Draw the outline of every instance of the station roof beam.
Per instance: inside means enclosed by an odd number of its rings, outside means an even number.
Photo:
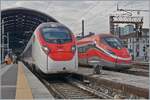
[[[1,11],[1,22],[2,22],[3,19],[3,23],[0,24],[2,25],[0,26],[4,25],[4,34],[10,33],[9,34],[9,38],[10,38],[9,40],[10,44],[9,44],[11,49],[12,49],[14,53],[16,53],[20,54],[23,50],[28,41],[33,33],[35,29],[40,23],[45,22],[58,22],[57,20],[46,14],[39,11],[38,11],[31,9],[30,9],[19,7],[20,8],[16,8],[6,9]],[[23,44],[19,43],[20,39],[21,39],[23,42],[24,40]],[[16,37],[20,37],[21,38],[19,39],[14,38]]]

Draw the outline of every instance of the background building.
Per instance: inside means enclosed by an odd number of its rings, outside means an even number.
[[[134,60],[138,59],[146,61],[148,61],[149,57],[148,53],[149,55],[149,29],[147,28],[143,28],[142,31],[142,36],[138,37],[137,38],[137,34],[135,32],[131,33],[129,33],[126,35],[124,35],[120,37],[124,42],[124,43],[131,53],[133,57],[133,59],[136,59]],[[132,28],[131,30],[127,30],[126,32],[128,31],[132,31]]]
[[[115,34],[119,36],[122,35],[124,35],[124,27],[116,27],[115,30]]]
[[[128,25],[124,26],[124,34],[122,35],[127,35],[127,34],[135,32],[134,31],[134,26],[132,25]]]
[[[116,26],[115,30],[115,34],[119,36],[127,35],[127,34],[135,32],[134,31],[134,26],[132,25],[127,25],[123,27],[117,26]]]

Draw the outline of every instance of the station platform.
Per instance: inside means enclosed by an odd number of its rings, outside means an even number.
[[[49,92],[45,86],[40,82],[41,81],[29,71],[28,68],[26,68],[22,62],[17,63],[19,64],[14,64],[8,65],[2,64],[1,67],[1,73],[0,71],[1,79],[1,95],[1,99],[53,99],[53,97]]]
[[[77,70],[77,74],[81,75],[86,76],[89,78],[95,79],[95,82],[101,82],[103,84],[107,84],[109,86],[122,88],[124,90],[132,92],[136,92],[136,94],[141,95],[147,97],[149,94],[149,77],[139,76],[123,73],[115,72],[111,71],[101,70],[101,74],[94,74],[94,70],[93,68],[79,67],[78,72]],[[117,83],[117,87],[116,85]]]

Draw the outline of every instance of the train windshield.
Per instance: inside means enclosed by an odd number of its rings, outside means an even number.
[[[70,29],[69,31],[67,28],[61,27],[46,27],[42,29],[42,34],[45,40],[50,43],[60,43],[58,44],[69,42],[72,40],[71,35]]]
[[[123,45],[120,39],[119,39],[115,37],[105,37],[104,36],[103,41],[109,45],[110,47],[114,48],[119,49],[123,47]]]

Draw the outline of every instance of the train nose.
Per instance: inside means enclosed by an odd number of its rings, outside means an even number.
[[[68,44],[57,44],[57,46],[51,50],[50,54],[49,52],[49,57],[56,61],[67,61],[72,59],[75,53],[74,53],[76,48],[74,45],[73,47],[71,43]]]
[[[117,56],[124,57],[129,57],[129,53],[124,49],[120,50],[117,54],[119,55]]]

